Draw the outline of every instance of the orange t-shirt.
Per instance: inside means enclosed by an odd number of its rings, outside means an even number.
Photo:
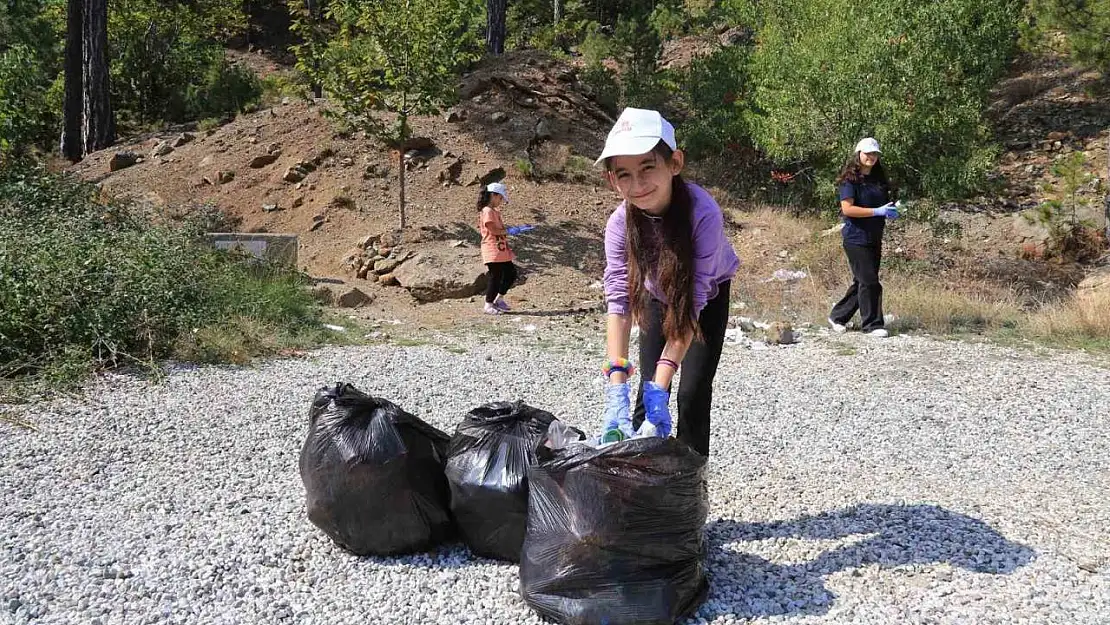
[[[488,206],[481,209],[479,228],[481,236],[482,263],[503,262],[510,262],[515,260],[515,255],[509,245],[507,232],[502,220],[500,211]]]

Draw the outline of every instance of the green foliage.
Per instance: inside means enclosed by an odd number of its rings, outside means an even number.
[[[219,0],[200,0],[188,3],[167,3],[156,0],[111,0],[109,7],[109,47],[113,103],[119,112],[135,117],[139,122],[178,121],[237,112],[261,96],[261,84],[249,70],[231,65],[224,54],[221,42],[245,28],[246,22],[240,4]]]
[[[47,144],[58,122],[58,108],[52,107],[51,90],[54,79],[60,71],[61,49],[56,8],[37,0],[0,3],[0,160],[32,146]]]
[[[1063,47],[1079,62],[1102,69],[1110,69],[1110,0],[1029,0],[1026,10],[1027,20],[1023,30],[1023,43],[1028,47],[1035,48],[1045,46],[1052,47],[1055,33],[1063,34]]]
[[[527,158],[517,158],[514,162],[514,166],[524,179],[531,180],[535,179],[535,168],[531,161]]]
[[[1048,251],[1050,255],[1084,261],[1097,257],[1106,243],[1098,237],[1097,226],[1092,220],[1083,218],[1080,213],[1094,202],[1093,198],[1082,196],[1081,191],[1089,186],[1095,177],[1087,170],[1087,160],[1083,153],[1075,152],[1053,164],[1052,172],[1059,180],[1059,184],[1047,184],[1044,190],[1050,199],[1038,207],[1034,218],[1046,226],[1049,232]]]
[[[296,70],[310,81],[315,95],[319,95],[325,65],[329,39],[335,34],[336,26],[334,21],[325,19],[326,7],[324,0],[316,0],[310,12],[308,2],[292,2],[287,4],[292,20],[290,31],[299,37],[300,41],[289,48],[294,55]]]
[[[587,88],[593,100],[605,110],[612,114],[617,114],[621,96],[621,89],[615,73],[600,63],[591,63],[580,73],[580,80]]]
[[[676,96],[687,113],[682,129],[684,147],[691,157],[698,158],[717,154],[747,144],[749,133],[745,115],[749,99],[750,80],[746,73],[750,52],[747,48],[735,46],[721,48],[708,56],[695,59],[681,77],[682,88],[677,90]]]
[[[646,19],[634,18],[621,18],[618,22],[613,39],[615,55],[621,66],[620,80],[622,93],[621,105],[657,109],[662,107],[667,98],[667,94],[661,82],[663,78],[658,67],[663,42],[659,35]]]
[[[310,98],[309,86],[303,75],[298,72],[283,72],[269,75],[261,79],[262,96],[261,98],[263,105],[276,103],[285,98],[293,98],[305,100]]]
[[[172,354],[175,344],[203,329],[243,317],[278,331],[316,328],[318,312],[296,275],[265,269],[237,259],[202,244],[194,221],[182,226],[155,220],[131,206],[101,201],[94,186],[49,174],[39,168],[13,163],[0,170],[0,377],[40,373],[52,378],[72,379],[96,367],[145,362]]]
[[[871,134],[884,143],[884,158],[894,178],[912,193],[944,198],[962,194],[978,185],[994,158],[982,113],[989,89],[1001,75],[1012,54],[1020,8],[1018,0],[942,0],[926,3],[909,0],[785,0],[771,4],[761,4],[757,22],[759,44],[753,56],[750,70],[754,88],[753,107],[748,119],[755,143],[777,162],[807,162],[816,168],[821,179],[832,179],[858,139]]]
[[[412,115],[432,115],[454,102],[460,69],[477,60],[480,45],[471,26],[480,6],[474,0],[384,0],[373,3],[343,0],[329,6],[328,15],[338,26],[338,32],[328,43],[320,69],[314,77],[320,79],[326,91],[369,132],[395,146],[408,138],[407,116]],[[396,113],[396,122],[391,126],[380,113]]]
[[[607,36],[598,31],[590,33],[580,47],[587,64],[581,80],[590,88],[595,101],[613,114],[622,107],[629,106],[641,108],[664,108],[668,98],[667,75],[659,70],[658,63],[662,47],[662,39],[645,17],[622,17],[618,22],[613,35]],[[615,59],[620,69],[616,72],[608,69],[601,61]]]
[[[41,69],[36,67],[34,52],[26,45],[18,44],[0,52],[0,157],[17,149],[41,140],[46,128],[46,121],[52,117],[46,106],[45,96],[48,85],[43,83]]]
[[[460,70],[480,58],[480,44],[473,28],[481,9],[479,0],[385,0],[369,3],[358,0],[338,0],[327,7],[326,17],[336,25],[336,33],[324,43],[298,48],[298,67],[343,107],[341,122],[355,125],[390,146],[400,148],[411,136],[409,115],[434,115],[457,100],[457,84]],[[405,225],[403,185],[400,191],[400,225]]]
[[[226,113],[238,112],[259,101],[263,91],[263,84],[254,72],[242,66],[230,64],[221,53],[208,64],[197,82],[187,86],[184,99],[187,119],[194,119]]]
[[[547,50],[554,53],[567,53],[596,30],[599,25],[592,17],[584,0],[564,0],[562,19],[555,24],[552,0],[516,0],[507,7],[507,45],[510,49],[533,48]]]

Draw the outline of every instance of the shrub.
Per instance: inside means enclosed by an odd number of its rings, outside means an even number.
[[[1003,72],[1014,50],[1020,7],[1018,0],[942,0],[926,3],[909,0],[786,0],[762,6],[757,28],[759,44],[752,57],[753,107],[747,119],[755,141],[773,160],[806,162],[817,168],[820,178],[832,178],[858,139],[872,134],[884,142],[884,155],[893,177],[912,193],[942,198],[961,195],[977,187],[994,158],[983,113],[988,91]],[[831,183],[823,191],[831,197]]]
[[[0,377],[38,373],[53,379],[72,379],[96,367],[142,363],[173,354],[175,345],[209,327],[225,326],[235,319],[247,319],[280,332],[313,332],[318,325],[318,312],[297,275],[260,266],[217,251],[203,243],[195,221],[179,225],[156,219],[133,206],[102,200],[94,186],[51,174],[37,168],[14,162],[0,170]]]

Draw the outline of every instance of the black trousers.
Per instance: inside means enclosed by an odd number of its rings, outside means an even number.
[[[704,340],[691,344],[680,366],[682,372],[678,392],[677,437],[702,455],[708,456],[709,452],[712,387],[720,358],[728,319],[731,281],[720,284],[718,295],[707,303],[698,320]],[[645,418],[645,408],[643,402],[643,383],[654,378],[657,360],[661,357],[666,341],[662,331],[663,304],[652,298],[647,307],[647,319],[643,320],[639,338],[639,358],[641,378],[633,420],[634,427],[638,428]]]
[[[512,261],[487,263],[486,264],[488,271],[488,281],[486,292],[485,300],[488,304],[494,302],[497,296],[506,294],[509,289],[513,286],[518,276],[518,270]]]
[[[841,324],[846,324],[858,310],[861,317],[861,327],[864,332],[884,327],[884,316],[882,308],[882,297],[883,289],[879,279],[879,272],[882,252],[881,245],[873,246],[860,246],[844,244],[844,249],[847,256],[853,277],[853,281],[846,294],[833,308],[829,316],[832,321]]]

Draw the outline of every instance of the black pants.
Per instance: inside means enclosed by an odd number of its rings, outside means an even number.
[[[486,303],[493,303],[498,295],[504,295],[512,287],[518,276],[518,270],[512,261],[487,263],[486,264],[488,271],[488,281],[485,299]]]
[[[678,393],[677,437],[702,455],[708,456],[710,436],[710,412],[712,396],[712,386],[720,358],[728,319],[731,281],[720,284],[718,295],[707,303],[698,320],[704,341],[695,341],[689,348],[680,366],[682,371]],[[646,317],[640,329],[640,345],[639,356],[641,379],[633,421],[634,427],[638,428],[645,418],[645,408],[643,402],[643,383],[654,378],[657,360],[661,357],[666,341],[662,331],[663,304],[652,298],[648,305]]]
[[[884,317],[882,307],[882,296],[883,290],[879,280],[879,272],[882,252],[881,245],[873,246],[860,246],[844,244],[844,249],[847,256],[853,277],[853,281],[844,297],[835,305],[830,314],[830,320],[840,324],[846,324],[853,316],[858,309],[861,317],[861,327],[864,332],[884,327]]]

